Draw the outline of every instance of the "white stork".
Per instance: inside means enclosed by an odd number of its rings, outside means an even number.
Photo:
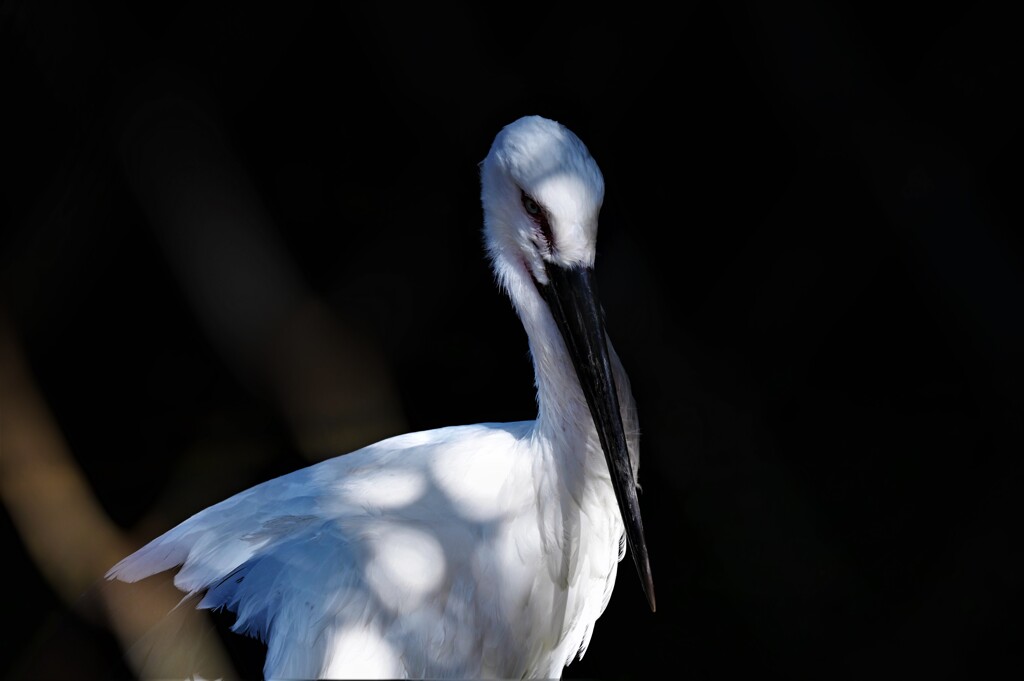
[[[538,414],[534,421],[453,426],[397,436],[259,484],[195,514],[114,566],[106,577],[130,583],[176,567],[175,586],[200,600],[199,607],[234,611],[234,631],[266,641],[266,678],[559,678],[566,666],[586,651],[596,621],[607,605],[628,540],[651,610],[655,607],[652,578],[636,494],[638,461],[637,420],[628,378],[607,337],[592,275],[604,182],[598,166],[580,139],[562,124],[530,115],[501,129],[481,166],[484,237],[498,282],[511,299],[527,333],[535,371]]]

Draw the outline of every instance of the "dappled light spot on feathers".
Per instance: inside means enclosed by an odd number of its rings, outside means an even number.
[[[372,556],[366,568],[366,579],[377,595],[386,605],[396,610],[417,607],[435,590],[440,586],[446,569],[446,561],[441,545],[435,537],[424,531],[408,526],[383,525],[371,540]]]
[[[402,670],[396,665],[397,653],[376,628],[351,626],[343,628],[335,640],[333,650],[323,676],[327,678],[398,678],[402,676]]]
[[[348,501],[371,508],[382,509],[392,509],[407,506],[423,495],[426,489],[426,480],[422,471],[417,469],[392,469],[379,471],[362,479],[351,482],[348,488],[349,492]]]
[[[451,442],[446,448],[438,451],[429,463],[433,481],[445,495],[462,518],[479,522],[493,521],[503,507],[494,501],[500,496],[514,466],[514,446],[510,446],[513,436],[508,429],[494,428],[479,433],[476,439],[466,439]]]

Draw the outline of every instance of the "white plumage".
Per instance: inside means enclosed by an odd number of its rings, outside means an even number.
[[[509,295],[525,327],[535,368],[538,414],[535,421],[456,426],[398,436],[263,483],[201,511],[114,566],[106,576],[131,582],[180,566],[174,584],[188,594],[202,594],[201,608],[226,608],[237,613],[236,631],[263,639],[269,648],[263,673],[268,677],[554,678],[588,646],[595,622],[607,605],[627,539],[620,508],[633,525],[629,538],[652,609],[653,591],[635,496],[638,428],[627,376],[605,336],[590,277],[604,187],[600,170],[579,138],[556,122],[534,116],[520,119],[500,131],[481,167],[485,238],[497,279]]]

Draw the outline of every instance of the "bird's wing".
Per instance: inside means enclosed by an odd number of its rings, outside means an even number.
[[[113,566],[106,577],[131,582],[180,566],[174,584],[188,595],[201,595],[200,608],[225,608],[236,613],[235,630],[268,642],[266,670],[274,676],[403,676],[429,661],[402,658],[400,649],[443,650],[446,632],[437,627],[417,626],[415,613],[460,628],[473,620],[472,550],[492,520],[509,459],[507,454],[523,427],[467,426],[400,436],[257,485],[198,513]],[[406,646],[409,635],[421,637],[432,631],[440,638],[430,645]],[[475,473],[471,457],[458,452],[480,450]],[[445,463],[449,456],[460,458],[456,467]]]

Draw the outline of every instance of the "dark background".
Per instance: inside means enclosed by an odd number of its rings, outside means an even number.
[[[644,6],[499,5],[489,10],[302,2],[229,6],[179,1],[129,4],[18,2],[0,3],[2,289],[5,335],[106,522],[133,547],[208,504],[269,477],[400,431],[532,417],[534,404],[525,337],[482,256],[477,166],[501,126],[524,114],[542,113],[576,130],[603,168],[607,186],[597,268],[612,338],[633,380],[642,426],[641,499],[660,607],[651,615],[628,557],[585,659],[566,668],[566,677],[644,678],[670,671],[691,679],[756,676],[849,678],[904,671],[924,678],[977,678],[1022,661],[1019,473],[1024,443],[1022,404],[1021,120],[1018,23],[983,5],[914,4],[869,11],[857,3]],[[8,678],[110,678],[126,674],[116,642],[85,602],[56,587],[44,560],[82,567],[81,592],[105,569],[57,546],[39,555],[24,538],[34,528],[6,505],[2,523],[9,626],[0,667]],[[16,479],[14,398],[7,394],[2,471],[8,489]]]

